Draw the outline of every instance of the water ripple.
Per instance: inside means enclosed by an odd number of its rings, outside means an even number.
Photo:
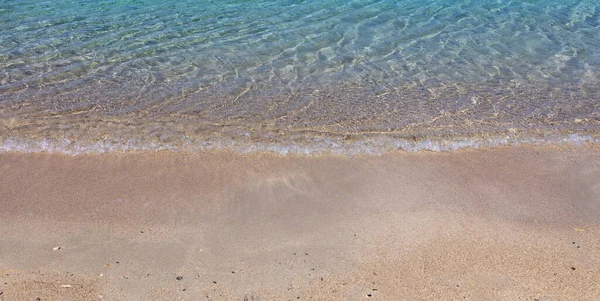
[[[400,133],[406,136],[446,136],[518,130],[535,131],[598,130],[600,119],[599,97],[600,85],[600,4],[591,0],[490,1],[406,0],[387,1],[379,0],[194,1],[106,0],[48,1],[8,0],[0,3],[0,119],[4,123],[38,124],[25,130],[14,126],[3,128],[2,137],[57,135],[69,124],[75,129],[90,127],[89,119],[100,130],[108,119],[119,118],[124,124],[134,120],[169,120],[167,124],[185,123],[192,120],[200,126],[193,133],[213,133],[219,131],[215,124],[235,127],[243,133],[268,126],[265,136],[276,130],[328,133]]]

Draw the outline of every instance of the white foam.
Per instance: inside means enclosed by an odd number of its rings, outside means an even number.
[[[436,152],[455,151],[468,148],[474,149],[488,147],[527,145],[563,144],[579,146],[589,143],[600,143],[600,135],[576,133],[567,134],[508,134],[479,137],[429,138],[416,140],[384,135],[360,138],[347,142],[341,137],[304,137],[300,139],[279,138],[264,142],[254,142],[248,139],[244,140],[237,140],[225,137],[210,137],[197,142],[183,136],[174,143],[153,142],[141,141],[135,139],[121,140],[104,140],[92,142],[82,141],[73,141],[65,138],[61,139],[47,138],[36,139],[11,137],[0,139],[0,152],[37,153],[57,153],[75,156],[86,154],[96,154],[116,152],[152,151],[195,152],[206,150],[232,150],[240,153],[269,152],[285,155],[291,154],[304,155],[336,154],[343,155],[378,155],[393,151],[405,151],[409,152],[430,151]]]

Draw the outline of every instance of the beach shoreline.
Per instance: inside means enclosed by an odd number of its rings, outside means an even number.
[[[351,156],[333,155],[302,156],[267,153],[241,154],[227,151],[106,153],[99,155],[28,154],[5,152],[0,155],[0,300],[242,300],[367,299],[390,300],[458,299],[477,300],[586,300],[600,297],[600,185],[600,149],[595,143],[582,146],[526,146],[468,149],[451,152],[393,152],[378,156],[370,155]]]

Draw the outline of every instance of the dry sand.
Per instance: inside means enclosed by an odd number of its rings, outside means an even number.
[[[589,147],[507,147],[484,150],[467,150],[450,153],[405,153],[349,158],[333,156],[305,157],[211,152],[196,154],[158,153],[115,154],[74,157],[44,154],[0,154],[0,300],[364,300],[600,300],[600,149]]]

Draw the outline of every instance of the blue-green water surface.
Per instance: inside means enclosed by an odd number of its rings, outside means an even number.
[[[3,150],[53,150],[69,148],[72,153],[94,149],[177,149],[187,147],[229,147],[242,144],[246,148],[268,145],[270,149],[302,149],[316,143],[320,148],[356,148],[374,144],[378,148],[416,148],[424,141],[447,145],[460,141],[504,141],[569,139],[574,132],[580,137],[597,137],[600,124],[600,2],[588,0],[489,1],[411,0],[381,1],[366,0],[246,1],[57,0],[51,1],[5,0],[0,1],[0,142]]]

